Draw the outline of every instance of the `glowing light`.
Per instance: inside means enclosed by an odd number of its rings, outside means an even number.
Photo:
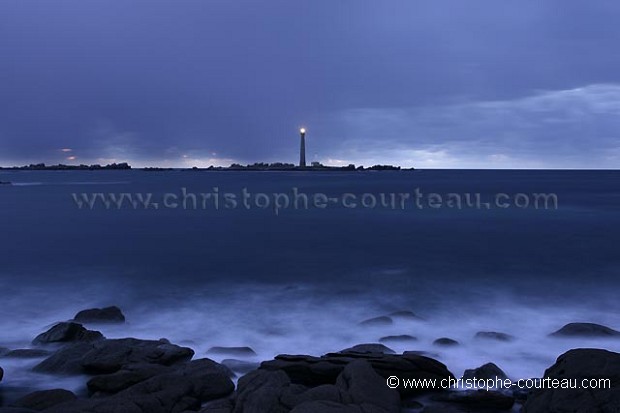
[[[300,133],[305,134],[306,133],[306,129],[305,128],[301,128],[300,131]]]
[[[75,156],[70,156],[66,158],[68,160],[73,161],[71,160],[75,160],[78,158]]]
[[[64,148],[62,149],[61,150],[61,151],[66,153],[74,151],[70,148]]]

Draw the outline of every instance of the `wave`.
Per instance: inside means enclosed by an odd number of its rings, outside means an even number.
[[[412,292],[397,295],[383,291],[364,293],[327,290],[308,285],[238,285],[234,287],[206,284],[201,287],[172,292],[140,291],[141,300],[130,294],[119,294],[119,286],[111,286],[107,293],[100,287],[73,288],[74,294],[59,286],[21,291],[21,295],[2,297],[3,307],[0,325],[0,346],[15,348],[29,345],[29,341],[55,321],[70,319],[76,312],[84,308],[114,304],[121,305],[128,319],[128,324],[95,326],[109,338],[136,337],[146,339],[168,338],[175,343],[193,348],[196,352],[196,358],[209,357],[219,362],[228,357],[208,355],[208,349],[215,346],[233,347],[250,346],[257,354],[246,361],[257,362],[271,359],[278,354],[302,354],[319,355],[340,350],[361,343],[376,343],[384,336],[413,335],[418,340],[406,343],[385,343],[396,352],[422,351],[444,363],[458,377],[466,370],[493,361],[513,379],[540,377],[559,355],[572,348],[581,347],[605,348],[612,351],[620,351],[620,340],[606,339],[554,339],[548,335],[568,322],[583,321],[598,322],[614,328],[620,328],[619,307],[617,303],[614,310],[601,298],[601,306],[580,306],[555,303],[533,305],[508,294],[498,292],[493,296],[472,292],[451,296],[445,295],[436,303],[425,303],[424,298]],[[395,317],[391,325],[367,326],[359,325],[361,320],[387,314],[400,309],[410,309],[425,319],[417,320]],[[499,342],[473,338],[478,331],[499,331],[516,337],[512,342]],[[457,340],[461,344],[454,347],[437,347],[432,342],[441,336]],[[18,385],[8,374],[5,380],[11,385]],[[15,379],[22,383],[28,376],[18,375]],[[45,387],[45,382],[35,382],[37,386]],[[19,367],[11,365],[13,372]]]

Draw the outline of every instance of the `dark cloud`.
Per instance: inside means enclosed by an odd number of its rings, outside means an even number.
[[[313,159],[347,162],[388,162],[433,166],[484,166],[617,167],[620,143],[617,124],[620,77],[620,55],[613,52],[620,40],[620,4],[613,1],[584,2],[575,0],[501,2],[488,0],[381,1],[319,0],[309,2],[237,0],[157,1],[3,0],[0,4],[0,163],[57,162],[68,156],[59,149],[71,147],[78,161],[128,160],[138,164],[187,165],[193,163],[295,159],[297,126],[308,125],[309,151]]]

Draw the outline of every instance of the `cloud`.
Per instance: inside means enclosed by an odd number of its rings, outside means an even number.
[[[301,5],[285,0],[270,0],[264,4],[251,0],[186,2],[151,0],[147,11],[140,2],[86,2],[78,0],[55,1],[0,1],[0,55],[11,64],[0,65],[0,79],[5,79],[0,96],[0,155],[4,164],[65,161],[59,148],[71,148],[80,162],[114,159],[139,164],[177,163],[185,166],[184,154],[201,162],[295,161],[297,157],[297,131],[300,124],[308,127],[308,161],[333,159],[358,163],[400,163],[419,166],[507,166],[592,167],[617,165],[617,87],[620,82],[620,55],[611,52],[620,41],[617,19],[620,3],[611,1],[585,2],[578,0],[521,1],[513,3],[482,0],[475,6],[459,0],[388,0],[357,3],[317,0]]]
[[[541,91],[526,97],[510,100],[474,101],[410,108],[360,108],[344,110],[328,121],[330,127],[339,129],[344,137],[334,157],[374,163],[389,162],[422,167],[562,167],[566,168],[593,167],[616,168],[620,141],[620,84],[595,84],[566,90]]]

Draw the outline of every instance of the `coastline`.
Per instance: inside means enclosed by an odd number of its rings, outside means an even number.
[[[27,348],[0,348],[0,366],[9,364],[12,368],[0,371],[0,413],[31,413],[37,411],[56,413],[124,411],[154,413],[199,411],[203,413],[266,412],[323,412],[366,411],[391,413],[408,412],[456,412],[521,411],[531,413],[546,412],[575,399],[594,409],[600,402],[619,403],[620,395],[615,390],[549,387],[541,389],[523,389],[527,386],[564,380],[563,371],[569,371],[571,379],[590,380],[608,378],[615,386],[620,375],[620,354],[604,350],[575,348],[559,355],[557,360],[540,378],[510,377],[491,360],[480,366],[472,366],[461,375],[456,375],[432,353],[417,351],[414,337],[387,337],[376,343],[364,343],[330,353],[310,355],[279,355],[271,360],[256,360],[256,353],[249,347],[212,346],[203,358],[189,345],[177,345],[166,339],[107,338],[96,329],[126,323],[122,309],[114,307],[84,309],[69,320],[56,323],[37,336]],[[620,332],[596,324],[572,323],[549,335],[576,339],[596,336],[619,340]],[[20,368],[44,375],[49,383],[45,390],[25,387],[5,387]],[[388,318],[399,318],[422,321],[415,313],[404,310],[361,321],[360,328],[384,324]],[[475,334],[481,342],[501,345],[516,338],[506,334],[486,331]],[[56,377],[74,378],[80,385],[72,391],[62,388],[62,381],[55,382]],[[396,352],[390,348],[390,342],[407,341],[408,351]],[[436,347],[460,345],[447,339],[437,343]],[[210,358],[214,356],[224,360],[217,362]]]
[[[320,166],[295,166],[291,164],[284,164],[280,163],[272,164],[259,163],[248,165],[244,165],[234,164],[228,167],[214,166],[203,168],[196,167],[186,168],[149,167],[133,168],[128,163],[122,163],[118,164],[111,164],[103,166],[99,165],[67,165],[61,164],[55,165],[35,164],[23,166],[4,167],[0,167],[0,171],[85,171],[134,170],[152,172],[177,171],[258,171],[285,172],[329,172],[342,171],[346,172],[359,171],[413,171],[415,168],[401,168],[400,166],[384,165],[376,165],[369,167],[351,165],[339,167],[319,165]]]

